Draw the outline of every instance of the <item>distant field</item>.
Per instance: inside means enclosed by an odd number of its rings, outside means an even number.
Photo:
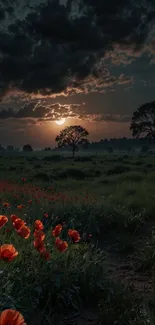
[[[51,301],[44,303],[41,298],[29,312],[25,300],[30,293],[25,288],[27,279],[22,275],[23,285],[21,289],[21,296],[17,300],[21,310],[30,320],[34,311],[39,310],[41,322],[48,325],[48,320],[42,321],[45,309],[50,316],[50,303],[58,305],[62,310],[68,308],[78,310],[79,306],[89,314],[92,307],[96,318],[95,324],[113,325],[111,324],[134,325],[155,324],[153,294],[155,262],[155,155],[144,155],[110,154],[77,154],[74,160],[68,154],[62,155],[57,153],[53,154],[46,152],[33,152],[29,154],[21,153],[0,157],[0,196],[2,207],[1,213],[8,216],[12,213],[16,213],[22,218],[27,218],[29,225],[36,219],[42,220],[42,213],[47,212],[49,216],[46,228],[48,241],[50,237],[49,232],[52,227],[58,223],[65,224],[69,227],[77,229],[83,238],[82,243],[76,246],[78,250],[76,254],[70,251],[60,259],[53,253],[54,262],[48,262],[46,269],[41,263],[36,274],[36,287],[40,276],[45,277],[40,284],[41,289],[46,288],[46,293],[41,292],[41,296],[47,295]],[[1,244],[11,239],[18,245],[17,239],[8,236],[2,228]],[[50,279],[49,284],[51,288],[48,292],[48,280],[53,273],[60,283],[55,289]],[[15,272],[16,268],[24,268],[30,252],[29,247],[24,262],[12,264]],[[5,289],[5,294],[16,300],[10,283],[10,289]],[[37,268],[38,259],[33,265],[28,261],[30,275],[33,279],[32,271],[33,267]],[[35,299],[36,295],[32,280],[29,289]],[[3,205],[6,200],[11,206],[5,210]],[[58,309],[54,306],[52,310],[53,315],[57,315]],[[20,204],[26,205],[20,211],[16,206]],[[92,324],[92,321],[85,320],[84,324]],[[63,264],[63,274],[58,273]],[[95,304],[89,298],[92,294],[94,298]],[[0,292],[0,296],[4,296],[3,287]],[[23,251],[25,251],[24,244],[20,244]],[[20,181],[22,177],[26,178],[25,182]],[[13,281],[12,275],[8,281]],[[61,323],[54,320],[56,325]],[[27,203],[32,200],[31,206]],[[89,264],[91,269],[91,275],[89,271]],[[57,265],[57,271],[53,265]],[[77,318],[78,322],[80,318],[81,314]],[[80,269],[78,274],[78,264]]]

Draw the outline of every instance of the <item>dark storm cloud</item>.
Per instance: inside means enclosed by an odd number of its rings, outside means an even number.
[[[150,0],[137,0],[136,2],[129,0],[85,0],[78,1],[68,1],[68,6],[60,5],[59,1],[48,1],[33,8],[28,10],[24,18],[18,17],[10,25],[8,22],[8,28],[2,29],[0,33],[0,93],[1,99],[10,91],[19,91],[35,95],[40,94],[44,96],[58,95],[62,94],[67,95],[81,92],[86,93],[93,91],[103,91],[104,87],[111,86],[112,83],[124,84],[125,80],[129,82],[133,80],[127,76],[120,77],[113,80],[113,76],[109,77],[109,83],[105,80],[107,75],[104,69],[104,58],[108,58],[108,53],[113,53],[114,49],[125,51],[124,64],[127,64],[127,56],[129,53],[133,56],[139,55],[144,49],[145,43],[153,25],[155,18],[155,3]],[[113,57],[113,63],[119,64],[117,59]],[[79,4],[79,12],[77,10]]]
[[[22,108],[18,109],[9,108],[5,109],[3,107],[0,111],[0,120],[17,119],[24,119],[28,122],[21,122],[24,123],[29,123],[30,119],[32,120],[30,121],[36,121],[36,123],[39,121],[45,121],[43,122],[56,120],[60,118],[74,117],[78,117],[78,113],[79,114],[82,107],[83,106],[78,104],[66,105],[68,104],[60,105],[59,103],[49,104],[45,101],[32,101],[24,104]]]
[[[82,120],[92,121],[99,122],[113,122],[126,123],[130,121],[131,117],[130,115],[108,114],[96,113],[96,106],[90,112],[88,107],[84,103],[80,105],[81,104],[66,104],[62,105],[58,103],[50,104],[45,100],[39,102],[34,100],[28,103],[25,103],[22,108],[18,109],[9,108],[0,110],[0,126],[5,125],[7,123],[21,127],[21,125],[25,126],[35,124],[43,123],[57,120],[63,118],[68,118],[66,119],[74,118]]]

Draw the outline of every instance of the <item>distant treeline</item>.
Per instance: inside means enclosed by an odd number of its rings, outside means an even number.
[[[124,138],[103,139],[99,141],[93,141],[88,143],[84,145],[80,145],[79,148],[80,151],[87,150],[93,151],[106,150],[111,153],[113,150],[120,150],[133,151],[136,149],[141,148],[143,152],[144,151],[148,151],[152,149],[155,149],[155,140],[151,139],[143,138],[136,139],[134,138],[130,138],[122,137]],[[23,146],[23,148],[17,148],[12,145],[8,145],[7,147],[2,147],[4,146],[0,145],[0,152],[7,151],[33,151],[32,145],[28,144]],[[68,147],[58,149],[60,148],[57,147],[53,148],[48,146],[40,150],[45,151],[52,151],[50,150],[57,151],[69,151],[72,149]]]
[[[150,149],[154,147],[155,149],[155,140],[152,139],[142,138],[137,139],[133,138],[129,138],[123,137],[123,138],[103,139],[102,139],[99,141],[92,141],[85,145],[79,146],[79,150],[88,150],[93,151],[91,150],[97,151],[102,150],[106,150],[110,152],[111,152],[114,150],[121,150],[134,151],[134,149],[142,148],[146,148],[143,150],[145,151],[149,151],[147,150],[145,150],[146,149],[150,147]],[[65,151],[70,149],[68,148],[66,148],[62,149],[61,147],[61,152],[63,150]],[[55,150],[60,150],[57,147],[53,149]]]

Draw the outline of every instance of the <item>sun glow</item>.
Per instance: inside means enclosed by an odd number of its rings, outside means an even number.
[[[61,118],[63,119],[57,120],[54,122],[59,125],[65,124],[63,123],[67,120],[65,118]]]

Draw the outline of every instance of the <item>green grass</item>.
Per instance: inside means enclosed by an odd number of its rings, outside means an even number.
[[[146,273],[155,283],[153,277],[155,266],[155,242],[152,230],[155,220],[155,156],[133,156],[121,155],[79,156],[74,160],[68,157],[43,153],[39,154],[33,153],[33,155],[5,157],[0,157],[0,192],[1,214],[5,214],[9,217],[11,213],[15,213],[27,222],[32,231],[31,237],[27,240],[19,238],[13,230],[9,233],[5,232],[5,227],[1,229],[0,244],[13,243],[19,251],[19,256],[11,263],[0,262],[0,274],[2,278],[2,284],[0,288],[0,302],[1,310],[9,307],[15,308],[22,312],[28,324],[33,318],[33,314],[38,312],[42,324],[59,324],[56,314],[71,313],[73,309],[79,312],[81,309],[96,308],[97,324],[143,325],[148,323],[155,324],[152,304],[153,298],[153,284],[147,293],[137,283],[134,279]],[[57,223],[65,223],[67,228],[75,228],[80,232],[82,239],[79,244],[69,244],[69,249],[64,253],[60,253],[55,249],[51,231]],[[45,223],[46,241],[48,249],[51,253],[51,261],[44,261],[33,248],[33,224],[34,220],[43,218],[43,212],[48,212],[49,216]],[[10,209],[4,209],[2,204],[5,200],[10,203]],[[68,241],[67,232],[64,227],[63,239]],[[26,204],[22,210],[17,209],[17,204]],[[26,177],[26,183],[22,185],[20,177]],[[6,185],[2,186],[2,180],[6,181],[13,186]],[[28,199],[32,199],[32,205],[28,204]],[[93,238],[88,238],[90,233]],[[30,186],[34,186],[32,191]],[[132,272],[131,278],[128,276]],[[147,281],[143,284],[148,285]]]

